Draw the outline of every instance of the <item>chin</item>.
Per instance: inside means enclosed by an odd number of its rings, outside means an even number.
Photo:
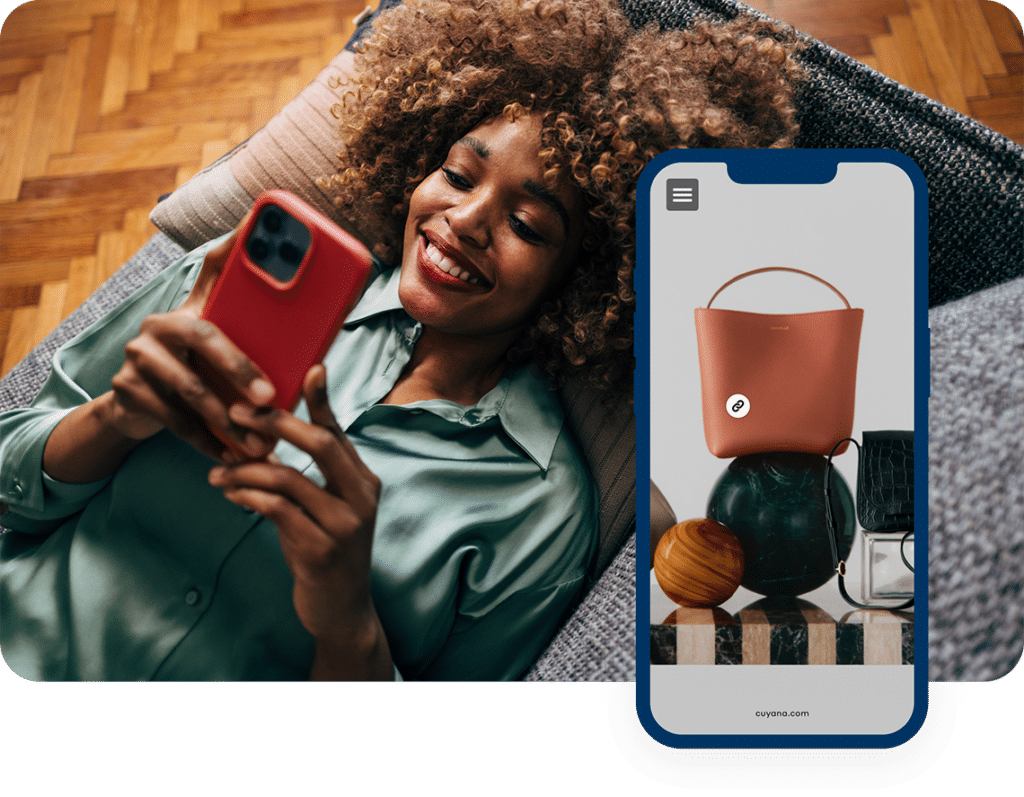
[[[437,327],[444,326],[450,308],[446,307],[441,299],[429,284],[417,279],[416,273],[407,273],[403,268],[399,288],[399,299],[406,312],[416,321],[426,326]]]

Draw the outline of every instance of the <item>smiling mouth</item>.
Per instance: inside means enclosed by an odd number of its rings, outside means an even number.
[[[424,235],[424,252],[427,259],[443,272],[468,284],[487,288],[491,285],[482,278],[460,266],[451,258],[446,255],[428,238]]]

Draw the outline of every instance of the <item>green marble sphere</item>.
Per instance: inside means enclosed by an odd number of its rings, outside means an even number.
[[[824,490],[825,456],[780,452],[742,456],[733,460],[711,490],[706,516],[728,527],[738,538],[744,553],[745,567],[741,586],[764,596],[794,596],[804,594],[825,584],[835,573],[828,536],[830,532],[826,522]],[[833,516],[839,533],[838,554],[843,561],[849,556],[855,532],[855,508],[850,490],[842,476],[833,469],[831,483]]]

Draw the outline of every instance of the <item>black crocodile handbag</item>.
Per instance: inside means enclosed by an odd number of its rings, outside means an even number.
[[[838,583],[840,593],[849,604],[862,608],[904,609],[913,605],[913,598],[896,606],[884,607],[860,603],[851,598],[845,588],[845,563],[838,559],[835,524],[831,509],[831,483],[832,457],[841,442],[851,442],[858,446],[859,452],[856,504],[856,512],[861,526],[868,531],[891,532],[904,532],[899,551],[903,560],[912,573],[914,568],[903,552],[903,546],[914,531],[914,431],[889,431],[864,432],[861,445],[851,438],[838,442],[829,457],[825,472],[825,509],[834,565],[839,576]]]
[[[863,441],[859,453],[859,458],[856,511],[861,526],[868,531],[912,531],[914,519],[914,444],[912,431],[877,431],[863,433]]]

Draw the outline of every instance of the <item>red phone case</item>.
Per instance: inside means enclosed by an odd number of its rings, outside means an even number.
[[[269,378],[276,390],[275,407],[292,410],[300,398],[302,382],[310,367],[321,361],[361,293],[373,265],[370,253],[363,244],[294,195],[284,191],[274,190],[263,193],[253,206],[253,212],[232,249],[227,262],[204,308],[203,317],[218,326]],[[309,246],[299,262],[297,253],[291,253],[298,264],[293,277],[284,281],[269,273],[253,259],[251,238],[269,238],[271,249],[276,245],[272,234],[263,229],[263,210],[272,205],[309,231]],[[214,388],[229,401],[236,398],[224,394],[225,382],[201,363],[197,365]],[[285,220],[288,229],[297,230],[293,221]],[[287,241],[277,247],[284,251]]]

